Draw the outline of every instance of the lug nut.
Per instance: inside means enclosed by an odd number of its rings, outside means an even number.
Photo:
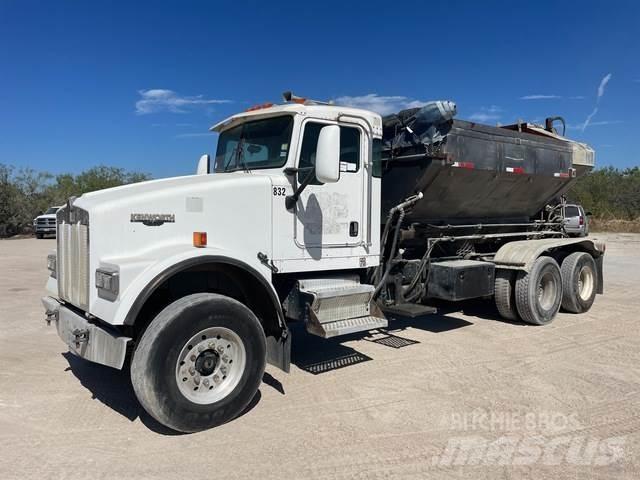
[[[203,385],[206,387],[210,386],[209,385],[209,380],[205,378],[203,381]]]
[[[223,375],[226,375],[227,371],[227,367],[225,366],[221,366],[220,370]]]
[[[215,383],[219,383],[220,381],[220,377],[217,375],[215,375],[213,376],[213,380]]]
[[[208,346],[210,349],[214,349],[215,348],[215,344],[214,342],[210,342],[208,345]]]
[[[190,359],[193,363],[194,361],[195,363],[196,357],[195,355],[191,355]]]
[[[221,345],[220,344],[217,348],[217,351],[220,353],[224,352],[224,347]]]
[[[224,355],[222,358],[223,362],[227,363],[229,361],[230,357],[228,355]]]
[[[194,375],[195,373],[195,369],[194,367],[190,367],[189,370],[190,375]]]
[[[201,383],[200,382],[200,375],[196,375],[194,378],[194,382],[197,384]]]

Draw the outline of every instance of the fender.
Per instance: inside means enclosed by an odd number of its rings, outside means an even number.
[[[544,253],[551,250],[568,246],[580,246],[575,250],[583,250],[592,254],[596,259],[604,254],[605,247],[603,243],[583,238],[552,238],[548,239],[515,241],[507,243],[500,248],[494,257],[493,261],[498,267],[503,268],[530,271],[535,260]]]
[[[570,246],[574,247],[575,251],[585,251],[591,254],[594,258],[596,266],[597,282],[596,292],[599,294],[604,294],[604,285],[603,262],[606,246],[604,242],[581,238],[549,238],[551,239],[527,240],[510,242],[502,246],[495,255],[493,262],[499,268],[519,270],[529,272],[533,264],[537,258],[546,252],[559,248]]]
[[[279,339],[272,336],[267,336],[267,361],[287,373],[290,371],[290,361],[291,339],[280,302],[273,287],[259,272],[249,265],[237,259],[221,255],[198,255],[181,261],[172,265],[154,277],[139,293],[128,312],[124,321],[124,325],[133,325],[137,316],[145,303],[156,289],[166,280],[177,273],[199,264],[214,263],[231,265],[240,268],[248,273],[260,283],[265,289],[277,314],[278,323],[281,329],[281,335]]]
[[[248,264],[234,258],[220,255],[199,255],[201,256],[191,257],[172,265],[153,278],[140,292],[126,316],[124,322],[125,325],[132,325],[144,304],[155,290],[159,286],[166,280],[175,274],[199,264],[212,263],[226,264],[241,268],[250,274],[264,286],[278,315],[278,323],[283,329],[287,329],[281,305],[275,292],[272,286],[261,274]]]

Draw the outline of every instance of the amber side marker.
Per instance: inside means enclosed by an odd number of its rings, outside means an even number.
[[[205,232],[193,232],[193,243],[194,247],[202,248],[207,246],[207,233]]]

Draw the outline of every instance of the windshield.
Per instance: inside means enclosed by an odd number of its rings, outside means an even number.
[[[47,214],[55,214],[58,210],[60,208],[56,207],[51,207],[44,213]]]
[[[291,139],[293,120],[292,115],[283,116],[247,122],[225,131],[219,135],[215,161],[215,172],[227,172],[239,170],[264,169],[282,167],[286,163]]]

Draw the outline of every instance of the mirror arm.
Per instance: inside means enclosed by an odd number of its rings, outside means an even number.
[[[300,196],[300,195],[313,179],[315,175],[315,170],[313,167],[303,181],[292,195],[287,196],[285,199],[285,206],[287,210],[292,210],[296,204]]]

